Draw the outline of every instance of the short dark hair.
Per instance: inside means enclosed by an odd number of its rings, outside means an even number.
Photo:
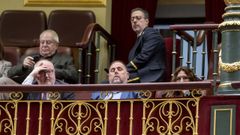
[[[117,63],[118,62],[123,64],[126,69],[127,69],[126,65],[123,61],[119,60],[116,60],[112,62],[111,63],[109,67],[109,68],[106,68],[104,69],[106,73],[109,73],[109,70],[111,66],[115,63]]]
[[[148,11],[145,10],[141,8],[135,8],[131,10],[131,14],[136,11],[139,11],[143,12],[144,16],[145,19],[149,19],[149,15]]]

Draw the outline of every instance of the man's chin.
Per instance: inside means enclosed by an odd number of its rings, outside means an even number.
[[[113,79],[112,84],[119,84],[123,83],[121,80],[117,79],[115,80],[114,81]]]

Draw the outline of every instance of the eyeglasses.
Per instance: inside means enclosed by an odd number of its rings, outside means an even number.
[[[130,21],[133,22],[135,18],[137,21],[138,21],[142,19],[144,17],[140,16],[135,16],[131,17]]]

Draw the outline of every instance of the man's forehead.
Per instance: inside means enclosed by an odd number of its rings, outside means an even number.
[[[110,68],[110,69],[113,68],[120,67],[124,68],[125,67],[123,63],[119,62],[116,62],[112,64]]]
[[[46,39],[53,38],[53,36],[50,32],[47,32],[43,33],[40,37],[41,39],[45,39],[48,38]]]
[[[41,66],[54,67],[52,63],[46,60],[39,60],[41,61],[37,62],[37,65]]]
[[[138,10],[133,12],[132,12],[131,16],[133,17],[134,16],[144,16],[144,13],[142,11]]]

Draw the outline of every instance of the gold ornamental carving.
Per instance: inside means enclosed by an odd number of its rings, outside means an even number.
[[[238,21],[224,21],[226,22],[222,22],[219,26],[219,28],[229,26],[240,26],[240,22]]]
[[[226,5],[231,4],[239,4],[240,2],[240,0],[224,0],[224,1]]]
[[[220,57],[219,64],[221,69],[226,72],[235,72],[240,70],[240,61],[231,63],[223,63]]]

